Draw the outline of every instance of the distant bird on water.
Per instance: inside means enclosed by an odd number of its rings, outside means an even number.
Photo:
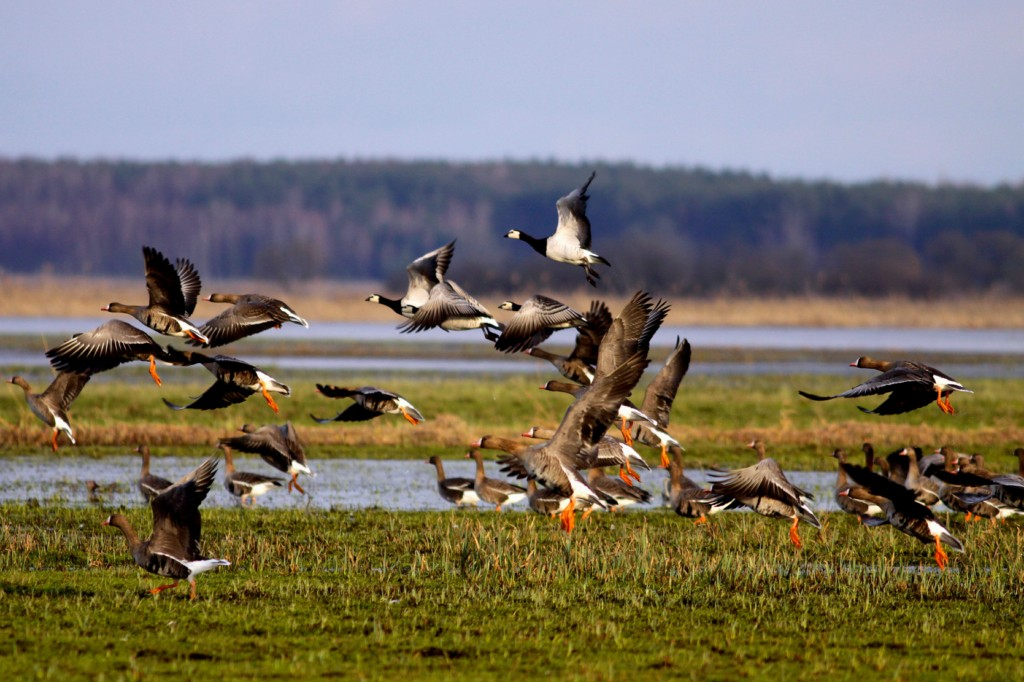
[[[861,411],[871,414],[888,415],[901,414],[924,407],[934,400],[945,414],[954,414],[949,396],[955,392],[974,393],[946,374],[925,364],[907,360],[893,361],[876,360],[868,356],[862,356],[849,365],[853,367],[874,369],[883,373],[842,393],[829,396],[820,396],[799,390],[801,396],[818,402],[839,398],[856,398],[873,395],[890,394],[884,402],[872,410],[858,407]]]
[[[206,345],[212,347],[224,345],[243,338],[289,322],[308,328],[308,322],[283,301],[259,294],[234,294],[214,293],[205,300],[212,302],[233,304],[232,306],[215,317],[209,320],[200,327],[200,332],[208,338]],[[186,342],[192,345],[203,345],[195,339]]]
[[[582,186],[555,202],[559,220],[554,234],[544,238],[537,238],[517,229],[509,230],[504,236],[508,238],[522,240],[543,256],[555,261],[581,266],[584,270],[587,281],[594,287],[600,276],[592,266],[598,263],[611,266],[607,260],[591,250],[591,226],[586,214],[586,207],[589,196],[586,191],[596,175],[595,170]]]
[[[164,255],[152,247],[144,246],[143,253],[145,262],[146,284],[149,296],[149,304],[145,306],[124,304],[113,302],[104,307],[103,311],[129,314],[146,326],[162,334],[182,338],[190,338],[202,344],[208,343],[209,339],[189,319],[195,308],[201,287],[201,280],[193,264],[188,260],[179,258],[173,266]]]

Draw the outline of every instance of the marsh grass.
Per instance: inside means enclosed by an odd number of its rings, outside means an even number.
[[[109,679],[163,675],[244,678],[341,675],[363,679],[426,678],[491,679],[547,675],[589,680],[636,679],[636,675],[700,679],[770,678],[1009,679],[1018,674],[1024,652],[1018,605],[1024,592],[1024,534],[1020,525],[950,524],[967,547],[943,574],[933,570],[930,548],[887,528],[866,530],[844,515],[826,513],[824,530],[803,529],[805,549],[797,551],[788,542],[786,524],[749,514],[720,515],[705,528],[666,513],[595,515],[568,537],[549,520],[526,513],[416,513],[211,509],[204,513],[206,551],[233,561],[232,567],[199,577],[199,599],[191,604],[183,587],[152,597],[145,591],[162,580],[133,566],[121,535],[98,525],[106,510],[5,506],[0,527],[0,630],[5,642],[2,666],[33,678],[104,676]],[[149,532],[148,513],[138,507],[127,512],[143,533]]]

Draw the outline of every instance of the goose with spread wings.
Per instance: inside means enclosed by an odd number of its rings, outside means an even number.
[[[149,362],[149,373],[158,386],[163,384],[155,368],[158,360],[165,364],[171,364],[169,354],[145,332],[132,325],[120,320],[111,320],[90,331],[76,334],[59,345],[46,351],[52,367],[59,371],[94,374],[112,369],[124,363],[135,361]]]
[[[400,299],[391,299],[375,293],[370,295],[366,301],[380,304],[405,317],[412,317],[419,308],[426,304],[432,288],[444,279],[453,256],[455,240],[421,256],[407,266],[408,285],[405,295]]]
[[[275,414],[279,409],[270,393],[275,392],[287,396],[291,396],[291,388],[249,363],[224,355],[208,356],[195,351],[179,351],[168,346],[168,357],[174,364],[187,365],[200,364],[216,377],[216,381],[203,394],[187,405],[177,405],[163,398],[163,402],[170,408],[176,410],[192,409],[203,410],[219,409],[242,402],[255,393],[260,392]]]
[[[300,316],[286,303],[278,299],[256,293],[240,294],[215,293],[207,297],[207,301],[218,303],[231,303],[231,307],[204,323],[200,328],[200,332],[208,338],[206,345],[210,347],[221,346],[272,328],[280,328],[283,323],[291,323],[308,328],[308,322]],[[187,343],[191,345],[202,345],[197,341],[191,338]]]
[[[384,414],[400,414],[414,426],[425,420],[425,416],[406,399],[399,394],[372,386],[354,388],[320,384],[316,384],[317,391],[328,398],[349,398],[355,401],[333,418],[321,418],[311,415],[312,419],[322,424],[334,421],[366,421]]]
[[[23,391],[26,402],[31,412],[53,430],[51,444],[54,452],[58,451],[58,435],[63,432],[72,444],[76,443],[67,411],[89,380],[91,375],[87,373],[67,372],[60,372],[42,393],[32,393],[30,384],[21,376],[13,376],[8,382],[20,387]]]

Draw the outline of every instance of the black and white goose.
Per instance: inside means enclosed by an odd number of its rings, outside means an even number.
[[[438,327],[447,331],[462,331],[481,329],[489,340],[495,340],[503,327],[483,305],[452,280],[441,281],[431,289],[427,301],[420,307],[409,305],[403,307],[403,314],[408,311],[410,319],[398,326],[400,333],[419,332]]]
[[[586,191],[596,175],[595,170],[582,186],[556,201],[558,223],[554,234],[544,238],[537,238],[517,229],[510,230],[503,236],[507,238],[522,240],[543,256],[555,261],[583,267],[587,282],[596,287],[596,281],[600,276],[592,266],[598,263],[611,266],[607,260],[591,250],[591,226],[586,214],[586,207],[589,196]]]
[[[412,317],[418,309],[427,303],[431,289],[445,279],[445,275],[453,256],[455,240],[418,258],[408,265],[406,269],[408,280],[407,291],[401,299],[392,299],[373,293],[365,300],[383,305],[398,314],[407,317]]]
[[[495,344],[495,349],[507,353],[520,352],[534,347],[546,340],[554,331],[579,327],[587,323],[586,317],[560,301],[539,294],[531,297],[520,304],[504,300],[497,308],[511,311],[515,313],[505,326]]]

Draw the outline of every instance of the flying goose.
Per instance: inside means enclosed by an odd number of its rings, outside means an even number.
[[[330,385],[316,384],[317,391],[328,398],[349,398],[356,401],[334,417],[323,419],[310,415],[317,423],[329,423],[333,421],[363,421],[375,418],[383,414],[400,414],[412,424],[416,425],[425,420],[424,416],[405,398],[396,393],[370,386],[365,386],[357,388],[341,387]]]
[[[631,479],[639,481],[640,477],[633,468],[634,463],[639,468],[650,471],[650,467],[635,449],[623,442],[605,434],[597,443],[595,455],[589,468],[603,468],[607,466],[618,466],[620,471],[619,476],[627,485],[632,485]],[[535,426],[522,434],[522,437],[549,440],[554,436],[555,430]]]
[[[148,540],[141,541],[126,517],[121,514],[110,515],[101,525],[119,528],[127,539],[130,552],[136,564],[150,573],[174,579],[173,583],[148,590],[153,595],[177,586],[182,579],[190,583],[190,600],[196,600],[196,576],[217,567],[231,565],[227,560],[206,558],[201,553],[201,519],[199,507],[207,495],[216,473],[217,457],[211,457],[190,473],[155,497],[150,503],[153,519],[153,530]]]
[[[90,378],[90,374],[74,372],[60,372],[42,393],[32,393],[29,383],[20,376],[14,376],[8,381],[23,389],[26,402],[33,414],[53,429],[51,444],[54,452],[58,451],[58,435],[63,432],[72,444],[76,444],[67,411]]]
[[[152,247],[144,246],[143,251],[149,302],[147,306],[129,305],[113,302],[101,310],[131,315],[148,327],[159,333],[180,338],[189,338],[204,344],[209,340],[189,319],[194,310],[201,287],[201,280],[193,264],[188,260],[179,258],[173,266],[164,255]]]
[[[557,355],[539,347],[528,348],[525,353],[550,362],[559,372],[564,377],[579,384],[589,384],[593,379],[599,345],[612,322],[612,316],[606,305],[602,301],[593,300],[585,317],[586,323],[578,328],[574,347],[568,356]]]
[[[249,363],[224,355],[209,356],[195,351],[180,351],[167,347],[168,356],[175,364],[188,365],[200,364],[216,377],[216,381],[200,396],[188,405],[177,405],[163,398],[163,402],[170,408],[176,410],[190,409],[205,410],[219,409],[242,402],[255,392],[260,392],[275,413],[280,410],[270,393],[275,392],[288,396],[292,394],[290,388]]]
[[[955,392],[973,393],[953,378],[930,366],[913,361],[888,361],[876,360],[868,356],[862,356],[852,363],[852,367],[876,369],[882,373],[842,393],[829,396],[820,396],[799,390],[800,396],[817,401],[824,401],[836,398],[857,398],[872,395],[891,394],[883,403],[871,410],[858,406],[861,411],[871,414],[888,415],[900,414],[924,407],[934,400],[942,411],[947,414],[955,413],[948,397]]]
[[[90,331],[77,334],[45,353],[54,370],[93,374],[112,369],[124,363],[134,361],[145,361],[149,363],[149,373],[159,387],[162,382],[156,370],[156,360],[167,363],[169,359],[165,350],[143,331],[132,325],[119,320],[111,320]]]
[[[435,285],[430,291],[427,301],[421,306],[403,305],[403,313],[407,311],[411,313],[408,320],[398,326],[400,333],[419,332],[439,327],[447,331],[463,331],[481,328],[488,339],[495,340],[502,327],[493,317],[487,309],[452,280],[445,280]]]
[[[407,266],[408,283],[405,295],[400,299],[392,299],[376,294],[371,294],[365,301],[378,303],[405,317],[412,317],[416,310],[424,305],[428,300],[431,289],[445,278],[445,274],[453,256],[455,240],[418,258]]]
[[[224,487],[229,493],[238,498],[242,507],[255,506],[255,498],[268,492],[275,487],[281,487],[285,479],[278,477],[273,477],[249,472],[237,471],[234,464],[232,451],[229,445],[221,443],[217,446],[223,451],[225,458],[225,468]]]
[[[248,336],[253,335],[274,327],[280,328],[283,323],[289,322],[308,328],[308,322],[284,302],[274,298],[255,293],[241,294],[214,293],[207,297],[207,301],[218,303],[230,303],[232,306],[206,322],[200,327],[200,331],[207,339],[206,346],[213,347],[224,345]],[[203,345],[194,339],[187,342],[191,345]]]
[[[656,423],[639,421],[634,424],[632,435],[635,440],[652,447],[661,447],[661,467],[669,467],[668,446],[682,447],[677,440],[665,431],[669,424],[672,406],[680,384],[689,368],[691,356],[691,348],[688,340],[677,337],[675,346],[661,369],[646,388],[640,410],[644,414],[653,419]]]
[[[714,470],[710,474],[714,481],[711,491],[729,496],[745,506],[749,507],[759,514],[774,518],[791,518],[790,539],[796,547],[801,549],[802,545],[797,529],[800,519],[820,530],[821,524],[807,503],[813,496],[790,483],[776,461],[766,456],[764,444],[758,439],[748,445],[757,452],[758,461],[755,465],[730,471]]]
[[[246,435],[220,439],[219,444],[228,446],[239,451],[260,455],[270,466],[291,476],[287,486],[289,492],[294,488],[304,495],[306,491],[297,483],[297,477],[300,473],[315,477],[307,463],[305,453],[297,432],[289,421],[282,425],[265,425],[258,428],[245,423],[240,430]]]
[[[595,170],[582,186],[556,201],[558,223],[554,234],[544,238],[537,238],[517,229],[509,230],[504,236],[508,238],[522,240],[543,256],[555,261],[581,266],[584,270],[587,281],[594,287],[600,276],[592,266],[598,263],[610,266],[608,261],[591,250],[591,226],[586,214],[586,207],[589,196],[586,191],[596,175]]]
[[[495,349],[507,353],[520,352],[536,346],[548,338],[554,331],[583,326],[587,321],[583,315],[565,304],[551,298],[539,294],[531,297],[520,304],[504,300],[497,308],[511,311],[515,313],[505,326],[495,343]]]

